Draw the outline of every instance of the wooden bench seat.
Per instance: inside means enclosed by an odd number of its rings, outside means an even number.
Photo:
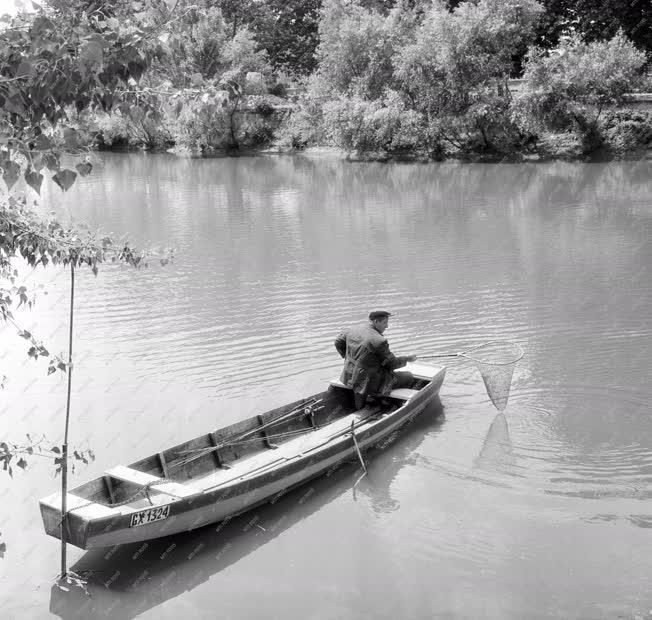
[[[418,394],[418,390],[407,388],[402,388],[393,390],[386,396],[390,398],[407,401],[415,395]],[[330,380],[330,385],[340,388],[347,389],[352,389],[348,386],[347,386],[337,379]]]
[[[152,489],[177,498],[182,498],[194,495],[199,491],[188,485],[172,482],[128,467],[120,465],[106,471],[106,474],[114,478],[128,482],[136,485],[143,486],[150,484]]]

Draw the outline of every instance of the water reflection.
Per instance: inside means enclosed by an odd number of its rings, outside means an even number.
[[[535,608],[548,617],[567,617],[586,601],[621,602],[646,590],[651,558],[645,550],[652,478],[651,351],[652,162],[522,165],[368,165],[299,157],[185,161],[162,155],[107,155],[99,172],[81,180],[64,196],[44,188],[43,206],[122,234],[128,232],[132,241],[176,246],[178,260],[166,268],[133,273],[110,265],[95,278],[80,277],[74,435],[97,451],[97,460],[83,479],[178,442],[178,435],[192,436],[317,391],[342,367],[331,344],[334,334],[376,305],[389,307],[397,314],[388,337],[395,352],[437,353],[495,339],[517,340],[529,353],[516,369],[507,417],[494,417],[477,370],[451,366],[442,395],[449,415],[441,434],[406,457],[391,486],[393,446],[374,457],[369,475],[356,488],[358,503],[353,505],[351,486],[361,471],[353,465],[339,495],[301,520],[314,498],[297,495],[284,512],[270,512],[267,521],[295,516],[295,526],[273,539],[253,524],[247,534],[230,529],[234,544],[225,551],[206,532],[178,541],[185,555],[169,552],[168,563],[149,557],[155,577],[145,576],[134,592],[103,587],[123,565],[101,562],[108,575],[95,581],[94,594],[108,606],[124,596],[131,613],[165,599],[165,578],[179,591],[192,587],[195,568],[230,590],[233,617],[248,615],[241,593],[257,578],[271,609],[289,601],[280,578],[262,585],[282,544],[311,571],[306,576],[287,568],[307,596],[288,618],[305,618],[318,571],[329,582],[323,613],[342,616],[382,615],[393,601],[398,617],[425,617],[449,595],[450,617],[480,617],[488,600],[503,606],[485,614],[493,619],[531,617]],[[58,550],[44,536],[32,498],[51,493],[54,482],[30,467],[0,498],[17,509],[0,514],[0,529],[10,551],[0,563],[2,586],[20,609],[21,582],[50,579]],[[0,407],[0,416],[19,435],[41,426],[48,437],[58,437],[62,385],[22,359],[4,359],[12,374]],[[20,309],[22,325],[45,338],[51,350],[66,350],[66,273],[32,312]],[[196,587],[182,602],[198,609],[222,607],[226,592]],[[214,553],[187,558],[204,539]],[[585,613],[585,617],[615,617],[627,612],[622,603],[613,613]],[[320,547],[325,520],[331,520],[329,545]],[[42,589],[32,591],[40,612],[47,606]],[[175,601],[154,609],[156,615],[174,614]],[[616,569],[620,578],[604,585],[604,575]],[[498,551],[489,542],[509,537]],[[149,566],[142,558],[135,581]]]
[[[66,592],[56,585],[51,588],[50,611],[65,620],[90,620],[96,618],[129,619],[195,588],[218,575],[222,570],[237,563],[293,526],[353,489],[352,485],[359,474],[357,465],[349,463],[325,476],[286,494],[276,501],[229,521],[192,532],[147,542],[88,552],[70,569],[88,580],[87,592],[73,586]],[[379,514],[396,509],[398,503],[391,497],[391,485],[402,468],[415,462],[415,454],[426,437],[438,432],[444,421],[443,408],[437,401],[409,424],[366,455],[369,473],[357,487],[357,493],[369,499],[371,508]]]
[[[496,415],[489,428],[481,449],[473,463],[473,469],[493,473],[502,473],[511,474],[515,468],[516,460],[510,436],[508,423],[505,414],[500,413]]]

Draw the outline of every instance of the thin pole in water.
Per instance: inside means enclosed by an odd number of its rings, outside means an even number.
[[[67,488],[68,444],[69,424],[70,414],[71,392],[72,358],[73,336],[74,286],[74,261],[71,260],[70,312],[69,327],[69,347],[68,374],[67,395],[64,440],[62,448],[62,494],[61,513],[62,517],[61,526],[61,577],[67,576],[67,549],[66,545],[67,523]]]
[[[363,470],[363,473],[358,479],[353,486],[354,490],[357,485],[360,481],[367,473],[367,469],[355,434],[355,423],[352,419],[351,428],[351,433],[356,451],[361,465]]]

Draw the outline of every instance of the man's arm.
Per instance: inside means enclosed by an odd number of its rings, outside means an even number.
[[[346,355],[346,332],[341,332],[337,337],[334,342],[335,347],[343,359]]]
[[[401,356],[396,356],[390,351],[388,342],[385,339],[377,348],[376,352],[380,359],[383,367],[393,370],[400,368],[406,365],[407,362],[411,362],[417,359],[417,355]]]

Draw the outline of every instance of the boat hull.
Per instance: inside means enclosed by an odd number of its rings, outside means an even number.
[[[359,458],[352,432],[345,429],[323,443],[288,457],[284,457],[257,473],[235,477],[212,488],[205,488],[188,497],[175,499],[169,503],[169,517],[136,527],[131,526],[132,513],[107,515],[89,519],[72,510],[68,516],[68,541],[82,549],[93,549],[149,540],[191,530],[226,520],[279,497],[288,491],[335,469],[344,462]],[[445,369],[441,369],[426,386],[396,410],[362,422],[354,432],[358,447],[365,450],[380,444],[437,400],[439,391],[445,375]],[[47,533],[60,538],[60,512],[52,508],[52,503],[42,501],[41,508]]]

